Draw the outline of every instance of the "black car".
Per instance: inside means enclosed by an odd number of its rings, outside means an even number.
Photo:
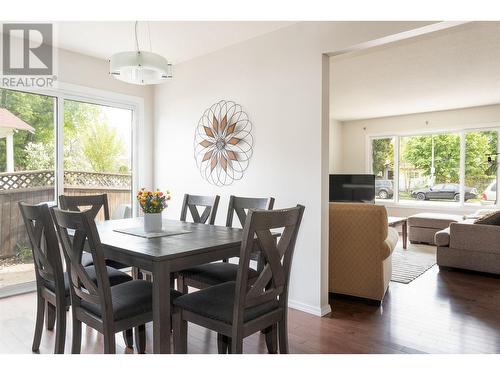
[[[388,199],[392,198],[394,193],[393,188],[393,184],[391,180],[375,180],[375,194],[377,198],[384,199]]]
[[[447,183],[449,184],[440,184],[432,186],[433,187],[419,189],[412,191],[411,196],[419,200],[435,200],[444,199],[451,200],[460,201],[460,189],[459,184]],[[477,192],[475,188],[465,187],[465,201],[477,198]]]

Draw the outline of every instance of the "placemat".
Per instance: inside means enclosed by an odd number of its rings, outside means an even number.
[[[122,233],[141,237],[146,238],[153,238],[178,235],[189,233],[191,231],[181,230],[173,230],[163,229],[159,232],[145,232],[143,227],[122,228],[118,229],[114,229],[114,231]]]

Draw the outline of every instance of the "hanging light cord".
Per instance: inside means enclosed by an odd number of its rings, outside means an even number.
[[[136,21],[135,24],[135,35],[136,49],[139,53],[140,50],[139,49],[138,36],[137,31],[138,25],[138,21]]]
[[[152,48],[151,35],[150,27],[150,23],[149,21],[147,22],[148,30],[149,42],[149,46],[150,52],[152,52]]]

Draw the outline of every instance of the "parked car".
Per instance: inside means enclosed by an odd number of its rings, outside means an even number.
[[[496,201],[496,197],[497,185],[496,180],[488,185],[484,191],[481,195],[481,201],[488,204],[494,204]]]
[[[411,196],[419,200],[431,200],[448,199],[452,199],[456,201],[460,201],[460,188],[459,184],[447,183],[449,184],[440,184],[427,188],[419,189],[412,191]],[[477,198],[477,191],[475,188],[465,187],[465,194],[464,201]]]
[[[390,180],[375,180],[375,194],[377,198],[384,199],[390,199],[392,198],[394,194],[393,187],[393,182]]]

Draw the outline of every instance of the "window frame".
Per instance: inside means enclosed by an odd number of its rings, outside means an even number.
[[[138,150],[145,140],[140,135],[139,129],[144,129],[144,99],[141,97],[123,94],[111,91],[98,89],[62,82],[58,82],[57,87],[53,88],[41,88],[21,89],[6,87],[1,87],[10,90],[53,97],[56,101],[54,121],[55,121],[55,175],[56,179],[55,188],[55,198],[64,192],[64,171],[63,156],[64,134],[64,101],[69,100],[98,105],[126,109],[132,111],[131,138],[131,163],[132,177],[131,192],[132,212],[133,216],[138,216],[138,209],[134,202],[134,191],[138,191],[140,182],[144,183],[144,176],[139,174],[142,169],[138,166],[145,163],[139,160]]]
[[[372,144],[373,140],[392,138],[394,139],[394,194],[393,199],[389,200],[376,199],[376,203],[391,206],[414,208],[423,208],[411,201],[401,202],[399,198],[399,189],[400,139],[403,137],[418,136],[425,136],[441,134],[458,134],[460,138],[459,189],[460,189],[460,202],[441,202],[437,201],[429,202],[425,206],[430,208],[434,207],[456,209],[478,209],[476,205],[468,204],[464,201],[465,181],[466,134],[473,132],[492,131],[497,131],[497,148],[496,153],[500,152],[500,123],[491,124],[478,124],[468,127],[457,129],[456,128],[409,132],[393,133],[367,134],[365,138],[365,147],[366,151],[365,168],[365,173],[373,173],[373,151]],[[481,208],[500,208],[500,200],[498,196],[495,204],[487,204],[479,206]],[[500,182],[500,170],[497,168],[496,177],[497,187]]]
[[[1,86],[1,88],[9,90],[52,97],[55,101],[54,131],[55,147],[55,162],[54,166],[55,176],[54,195],[55,199],[64,192],[64,170],[63,157],[64,135],[64,100],[70,100],[99,105],[132,110],[131,139],[131,160],[132,176],[131,193],[132,215],[137,216],[139,211],[134,199],[134,192],[139,189],[140,184],[152,183],[152,181],[147,181],[141,171],[147,169],[150,160],[139,160],[139,151],[146,140],[143,134],[137,129],[144,129],[144,98],[95,88],[62,82],[58,82],[55,88],[24,88],[20,89]],[[31,281],[0,288],[0,298],[34,291],[36,287],[36,281]]]

